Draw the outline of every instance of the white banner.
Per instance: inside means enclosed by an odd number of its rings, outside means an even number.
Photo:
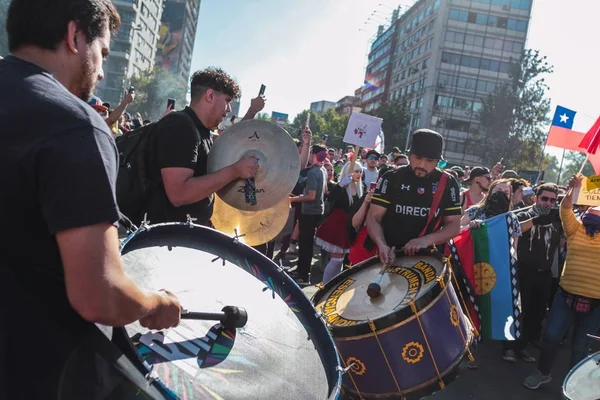
[[[381,131],[382,119],[380,118],[360,113],[352,113],[350,118],[348,124],[344,138],[344,142],[349,144],[356,145],[365,148],[371,148],[375,147],[376,141]]]

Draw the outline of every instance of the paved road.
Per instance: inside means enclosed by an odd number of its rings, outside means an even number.
[[[467,369],[461,372],[457,379],[449,385],[445,389],[426,398],[428,400],[540,400],[562,400],[562,385],[565,377],[568,372],[569,355],[568,344],[560,348],[553,372],[553,380],[548,384],[535,391],[528,390],[522,386],[523,379],[535,368],[535,364],[528,363],[518,360],[515,364],[504,361],[501,356],[502,350],[502,342],[488,342],[479,345],[474,353],[478,369]],[[315,257],[311,273],[311,281],[314,283],[319,281],[322,275],[315,251]],[[308,297],[312,297],[316,290],[313,286],[303,289]],[[539,356],[539,351],[532,347],[528,349],[535,357]],[[292,259],[283,264],[293,265],[296,260]]]

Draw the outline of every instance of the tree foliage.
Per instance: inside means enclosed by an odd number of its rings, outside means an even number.
[[[475,137],[475,145],[478,153],[482,158],[483,164],[492,165],[501,158],[504,158],[504,163],[512,169],[537,169],[539,160],[541,156],[546,132],[545,127],[549,121],[547,116],[550,110],[550,99],[545,96],[548,88],[545,82],[544,76],[553,72],[553,68],[537,50],[525,50],[519,62],[512,63],[509,82],[496,88],[496,90],[485,98],[479,116],[481,123],[480,133]]]
[[[566,185],[573,174],[579,172],[580,168],[586,157],[585,153],[581,153],[576,151],[566,151],[564,159],[563,166],[560,177],[560,185]],[[582,172],[586,176],[591,176],[596,175],[592,166],[588,161]]]
[[[408,133],[408,128],[410,120],[410,116],[407,105],[406,103],[400,100],[395,100],[395,101],[384,103],[377,109],[367,114],[369,114],[383,119],[382,129],[385,136],[385,144],[386,148],[397,147],[401,149],[405,147]]]
[[[158,119],[165,111],[167,104],[167,100],[171,98],[176,100],[176,109],[182,109],[187,103],[187,85],[170,74],[161,68],[156,67],[152,70],[143,72],[138,76],[134,76],[131,80],[131,85],[135,87],[136,93],[136,99],[129,107],[132,112],[140,112],[144,118],[148,118],[152,120]]]
[[[343,138],[347,127],[349,116],[338,114],[335,110],[330,109],[324,113],[320,114],[312,112],[309,127],[313,134],[313,143],[320,143],[324,135],[328,135],[327,146],[334,148],[344,148]],[[285,127],[292,136],[300,138],[301,133],[305,125],[309,110],[304,110],[296,116],[292,123]]]

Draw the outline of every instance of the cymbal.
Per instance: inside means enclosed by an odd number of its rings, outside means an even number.
[[[208,172],[213,173],[233,164],[246,155],[255,157],[258,161],[259,169],[254,181],[237,179],[217,192],[220,198],[231,207],[246,211],[255,211],[266,210],[280,203],[283,199],[288,198],[298,179],[300,168],[300,157],[296,146],[290,135],[282,128],[271,122],[260,120],[246,120],[238,123],[226,129],[215,141],[208,155]]]
[[[236,229],[238,235],[245,234],[239,240],[249,246],[256,246],[268,242],[276,237],[284,227],[287,221],[290,210],[289,196],[271,208],[259,211],[245,211],[236,209],[230,206],[226,203],[217,195],[215,197],[213,214],[211,221],[215,229],[234,237]]]

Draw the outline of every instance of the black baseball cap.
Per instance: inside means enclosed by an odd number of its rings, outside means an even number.
[[[470,172],[469,179],[471,180],[474,178],[482,176],[490,175],[490,170],[487,168],[479,166],[475,166],[477,167],[472,168]]]
[[[428,129],[418,129],[412,133],[412,137],[410,153],[423,157],[431,159],[439,160],[443,159],[442,155],[443,145],[443,137],[438,132]]]
[[[380,153],[373,149],[371,150],[369,150],[366,155],[368,157],[370,155],[374,155],[378,157],[380,156]]]

